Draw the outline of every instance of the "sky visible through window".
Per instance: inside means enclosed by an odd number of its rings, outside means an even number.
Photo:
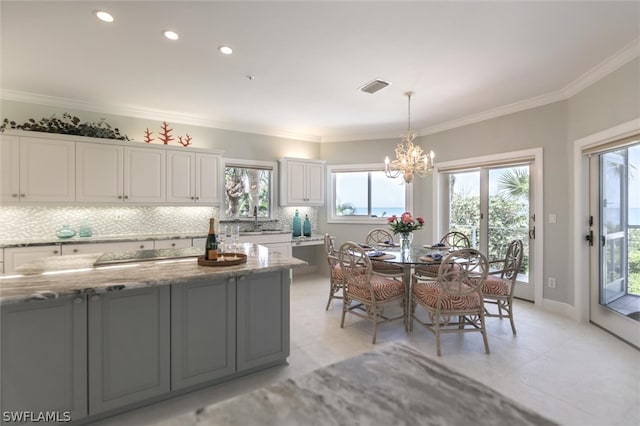
[[[401,177],[394,179],[387,178],[383,172],[344,172],[336,173],[336,206],[344,205],[345,203],[349,203],[356,208],[355,215],[368,215],[368,174],[371,173],[371,214],[380,217],[395,214],[402,214],[405,210],[405,188]]]

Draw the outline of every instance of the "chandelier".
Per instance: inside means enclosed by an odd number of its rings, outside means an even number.
[[[395,154],[396,158],[390,162],[389,156],[385,157],[385,175],[389,178],[396,178],[402,174],[406,183],[411,183],[415,174],[421,177],[429,175],[433,170],[433,160],[435,155],[432,150],[427,156],[421,147],[413,143],[416,134],[411,131],[410,114],[410,103],[413,92],[406,92],[405,94],[408,98],[408,130],[406,135],[403,135],[401,140],[395,148]]]

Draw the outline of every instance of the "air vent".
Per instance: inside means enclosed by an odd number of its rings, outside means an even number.
[[[391,83],[383,80],[375,79],[365,84],[359,88],[359,90],[368,93],[372,94],[390,85]]]

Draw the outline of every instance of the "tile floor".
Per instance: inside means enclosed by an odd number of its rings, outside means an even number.
[[[485,355],[480,334],[452,334],[443,336],[441,362],[487,385],[561,424],[587,426],[640,425],[640,352],[597,327],[589,324],[583,324],[537,309],[530,303],[517,301],[515,309],[517,336],[513,336],[508,321],[495,318],[486,319],[491,355]],[[415,324],[413,333],[407,335],[400,321],[379,326],[377,345],[371,345],[371,323],[354,316],[347,316],[345,328],[340,330],[341,300],[334,301],[328,311],[324,310],[328,288],[327,279],[320,274],[294,276],[291,292],[291,353],[288,364],[132,411],[95,423],[102,426],[119,425],[144,425],[252,390],[292,376],[296,376],[392,342],[405,342],[436,358],[434,335]]]

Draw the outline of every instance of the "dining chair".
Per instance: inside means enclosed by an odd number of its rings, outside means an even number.
[[[484,296],[485,308],[485,317],[509,318],[513,334],[516,335],[513,312],[513,303],[515,283],[522,264],[524,251],[523,246],[523,241],[519,239],[514,239],[509,243],[505,257],[503,259],[495,260],[489,262],[489,274],[483,286],[482,291]],[[497,305],[497,312],[487,309],[487,305]]]
[[[374,272],[372,268],[372,263],[364,249],[354,242],[346,242],[339,248],[339,262],[344,279],[343,308],[340,327],[344,328],[345,317],[347,313],[371,320],[373,325],[373,333],[372,344],[376,344],[377,328],[379,323],[406,318],[406,290],[402,282],[381,274]],[[385,315],[385,307],[395,302],[402,306],[402,314],[394,317]]]
[[[460,249],[449,254],[443,259],[436,279],[413,275],[409,325],[409,329],[412,330],[414,320],[435,334],[437,355],[441,357],[441,350],[440,337],[442,333],[455,333],[478,332],[482,334],[486,354],[490,354],[485,324],[482,288],[487,276],[488,266],[487,258],[481,253],[474,249]],[[419,304],[427,313],[427,318],[423,321],[417,316],[416,309]]]
[[[377,228],[368,232],[364,243],[378,250],[382,250],[387,249],[394,244],[394,238],[392,233],[384,229]],[[372,266],[374,271],[380,273],[396,276],[401,278],[403,273],[403,269],[401,266],[395,265],[380,261],[373,261]]]
[[[329,309],[332,299],[337,298],[341,299],[343,294],[337,294],[342,292],[343,288],[343,276],[337,252],[335,249],[334,243],[335,237],[331,236],[327,233],[325,233],[324,240],[324,245],[327,256],[327,258],[329,269],[330,289],[329,298],[325,310]]]
[[[450,231],[441,237],[439,243],[444,245],[452,249],[459,249],[470,248],[471,244],[469,238],[464,234],[458,231]],[[429,277],[436,277],[438,274],[439,265],[429,266],[418,267],[414,270],[416,274]]]

